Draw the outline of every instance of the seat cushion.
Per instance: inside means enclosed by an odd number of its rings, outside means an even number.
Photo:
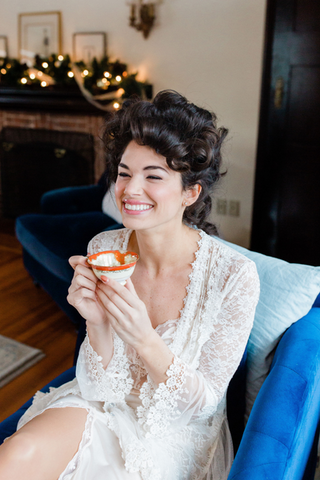
[[[67,260],[71,255],[86,255],[87,251],[87,244],[93,236],[113,225],[116,222],[107,215],[100,212],[86,212],[88,213],[52,215],[38,214],[29,214],[18,217],[16,221],[16,234],[18,239],[26,251],[48,270],[62,280],[69,282],[72,275],[72,269]]]

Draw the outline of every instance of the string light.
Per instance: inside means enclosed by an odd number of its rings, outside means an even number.
[[[123,78],[119,75],[118,74],[115,78],[117,82],[120,82],[122,79]]]
[[[127,71],[124,71],[122,74],[123,77],[127,77],[128,75]]]
[[[42,81],[41,84],[42,87],[46,87],[47,86],[47,82],[46,81]]]
[[[88,76],[89,72],[86,68],[85,71],[84,69],[81,75],[84,76],[82,77]]]
[[[111,76],[111,74],[110,73],[106,71],[105,73],[104,71],[104,75],[106,78],[110,78]]]
[[[27,82],[27,80],[24,76],[22,79],[21,77],[21,82],[22,84],[26,84]]]
[[[104,78],[101,80],[103,84],[108,86],[109,84],[110,86],[110,82],[105,78]]]
[[[71,71],[68,72],[68,77],[71,78],[75,77],[74,76],[74,73]]]
[[[1,70],[1,74],[5,75],[7,72],[5,68],[2,68]]]
[[[116,109],[116,110],[120,108],[120,104],[118,102],[114,102],[113,105],[114,109]]]
[[[48,65],[49,66],[47,62],[43,62],[42,65],[42,67],[46,69],[47,67],[48,69]]]
[[[9,62],[6,66],[7,69],[10,69],[11,68],[11,64]]]
[[[34,80],[36,77],[34,73],[32,73],[28,76],[30,76],[30,79]]]
[[[38,74],[37,75],[40,77],[44,76],[42,75],[44,74],[40,71],[36,73]]]
[[[63,61],[64,60],[64,56],[63,55],[59,55],[58,58],[59,61]]]

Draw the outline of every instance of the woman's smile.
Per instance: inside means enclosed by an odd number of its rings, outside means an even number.
[[[124,198],[123,205],[123,209],[125,213],[133,215],[142,214],[152,209],[153,205],[146,203],[125,199]]]

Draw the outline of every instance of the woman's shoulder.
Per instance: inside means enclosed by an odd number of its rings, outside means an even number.
[[[89,255],[99,252],[107,250],[111,250],[126,249],[132,230],[125,228],[120,229],[104,231],[98,234],[90,240],[87,250]]]
[[[258,278],[257,270],[254,261],[253,261],[245,255],[246,249],[237,246],[225,241],[218,237],[204,234],[208,245],[209,255],[211,262],[211,274],[215,277],[219,276],[219,274],[226,280],[230,280],[239,276],[252,276]]]

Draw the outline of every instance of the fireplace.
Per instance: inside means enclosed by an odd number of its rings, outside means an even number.
[[[0,112],[0,216],[14,218],[20,214],[39,211],[39,200],[44,191],[67,186],[78,185],[84,185],[96,182],[104,170],[104,150],[101,138],[101,131],[106,113],[86,104],[84,99],[73,102],[69,99],[50,98],[50,104],[42,99],[41,105],[33,102],[28,97],[29,103],[20,96],[18,102],[13,102],[8,95],[0,98],[0,103],[3,108]]]
[[[1,184],[2,196],[2,215],[7,218],[14,218],[21,214],[40,211],[40,198],[43,193],[52,189],[71,186],[92,184],[94,180],[94,140],[92,135],[82,133],[35,129],[30,129],[6,127],[1,131],[0,152]]]

